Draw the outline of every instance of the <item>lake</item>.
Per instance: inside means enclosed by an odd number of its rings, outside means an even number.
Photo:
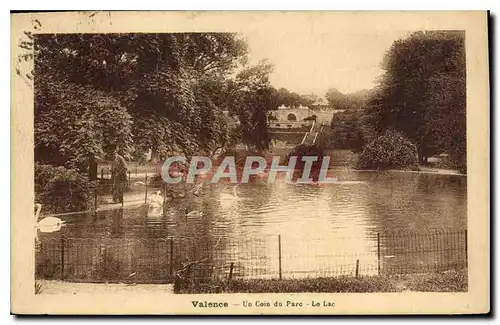
[[[169,282],[176,271],[186,266],[185,271],[193,277],[228,277],[230,272],[233,277],[262,278],[290,278],[320,276],[394,274],[439,271],[466,267],[467,191],[467,178],[463,176],[430,174],[411,172],[369,172],[338,170],[329,170],[329,176],[337,178],[341,182],[330,184],[289,184],[280,177],[276,183],[268,184],[265,179],[255,179],[250,183],[236,185],[237,199],[232,196],[234,184],[222,183],[205,186],[201,195],[168,201],[164,212],[150,211],[144,206],[140,206],[96,213],[78,214],[60,217],[67,223],[59,232],[38,234],[41,242],[36,258],[38,277],[95,282],[112,281],[131,282]],[[203,216],[186,216],[185,210],[202,212]]]

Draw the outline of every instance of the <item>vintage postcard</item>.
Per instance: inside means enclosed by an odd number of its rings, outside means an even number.
[[[361,12],[150,12],[49,12],[11,15],[12,122],[11,311],[16,314],[252,314],[469,314],[490,312],[489,289],[489,92],[487,11]]]

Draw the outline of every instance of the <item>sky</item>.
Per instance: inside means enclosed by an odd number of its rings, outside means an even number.
[[[283,87],[300,94],[307,94],[314,93],[323,97],[329,88],[335,88],[344,93],[349,93],[364,89],[371,89],[376,83],[377,77],[383,73],[380,64],[384,55],[395,40],[406,37],[410,32],[398,30],[372,31],[368,30],[350,33],[343,29],[338,31],[305,29],[301,30],[295,29],[291,31],[285,29],[271,32],[255,30],[243,34],[247,41],[249,48],[249,64],[255,64],[263,59],[267,59],[275,66],[270,78],[272,85],[277,88]]]

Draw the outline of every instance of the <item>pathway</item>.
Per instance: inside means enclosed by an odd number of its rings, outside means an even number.
[[[121,293],[131,293],[135,294],[148,293],[163,293],[174,294],[173,284],[134,284],[112,283],[114,284],[106,283],[82,283],[66,282],[54,280],[37,280],[41,285],[41,290],[40,294],[74,294],[72,295],[81,294],[103,294],[110,293],[114,294]]]

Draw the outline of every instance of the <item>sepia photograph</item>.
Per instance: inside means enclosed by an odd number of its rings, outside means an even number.
[[[373,299],[382,294],[403,295],[446,293],[464,297],[477,288],[487,302],[487,287],[472,285],[471,255],[478,256],[475,277],[488,279],[488,243],[474,241],[489,237],[487,206],[470,215],[471,204],[486,204],[488,152],[471,154],[471,127],[488,132],[487,16],[485,12],[463,12],[484,38],[472,42],[465,20],[437,27],[414,23],[404,26],[405,14],[394,12],[394,26],[355,23],[370,15],[375,23],[392,16],[375,13],[292,13],[218,13],[225,28],[188,28],[190,19],[211,27],[217,13],[75,12],[71,13],[12,14],[19,27],[12,39],[12,78],[27,96],[15,104],[21,133],[17,156],[27,171],[18,176],[28,186],[13,191],[13,203],[31,212],[22,217],[22,245],[33,253],[23,257],[31,278],[24,279],[35,300],[112,295],[162,297],[166,301],[184,300],[183,313],[233,313],[263,313],[301,313],[316,308],[319,313],[350,313],[339,306],[344,294],[368,294]],[[474,87],[481,87],[473,114],[487,117],[474,124],[470,123],[471,90],[469,45],[485,51],[473,61],[484,73]],[[167,28],[139,29],[126,15],[161,20],[161,14],[172,16]],[[476,149],[489,147],[488,138],[477,132]],[[471,201],[470,193],[483,185],[479,201]],[[412,13],[413,20],[425,19],[425,14]],[[327,25],[338,18],[350,23]],[[165,303],[166,313],[177,313]],[[296,300],[294,294],[308,294]],[[14,246],[13,255],[22,254]]]

